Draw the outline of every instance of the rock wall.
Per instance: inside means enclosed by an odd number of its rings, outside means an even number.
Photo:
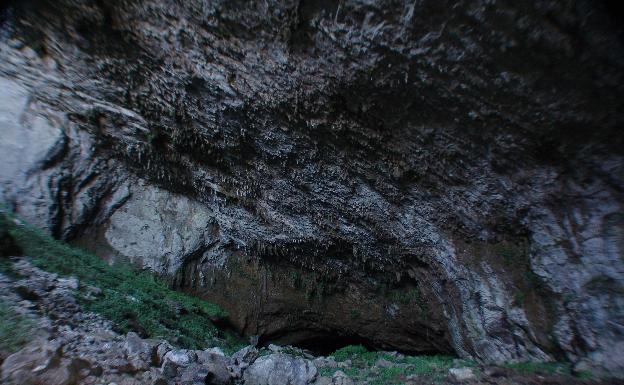
[[[624,221],[623,48],[622,29],[607,3],[588,1],[314,1],[137,1],[44,0],[4,3],[0,19],[0,148],[4,158],[0,171],[0,195],[16,212],[61,238],[72,240],[108,258],[124,258],[171,278],[172,284],[225,306],[237,328],[264,339],[306,345],[330,336],[403,351],[451,351],[485,361],[570,359],[580,368],[622,375],[624,350]]]

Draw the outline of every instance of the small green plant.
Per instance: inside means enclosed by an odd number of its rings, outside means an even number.
[[[12,353],[18,350],[28,342],[32,337],[32,331],[35,327],[34,322],[27,318],[16,313],[9,305],[2,301],[0,301],[0,351]]]
[[[420,288],[417,286],[409,289],[395,289],[385,295],[391,299],[391,300],[404,306],[413,306],[417,307],[420,311],[420,315],[425,318],[429,311],[429,307],[421,292]]]
[[[189,348],[202,348],[208,346],[220,346],[225,350],[233,350],[244,345],[236,336],[220,332],[211,321],[225,317],[225,313],[216,305],[170,289],[165,281],[148,272],[139,270],[128,264],[118,264],[110,265],[95,255],[56,240],[30,225],[13,221],[13,215],[0,213],[6,219],[0,222],[12,236],[25,255],[31,258],[32,263],[41,269],[63,275],[72,275],[79,279],[83,287],[92,286],[100,288],[103,294],[94,299],[87,296],[80,297],[80,301],[86,309],[100,314],[114,322],[120,332],[135,331],[145,337],[164,338],[178,345]]]
[[[410,365],[410,374],[423,375],[430,375],[439,372],[445,372],[453,366],[454,357],[443,355],[431,355],[429,356],[414,356],[406,357],[404,362]],[[471,366],[470,362],[466,362],[467,366]]]
[[[354,367],[350,368],[347,368],[342,371],[349,377],[353,378],[357,378],[361,376],[362,372],[363,371],[359,368]]]
[[[422,302],[422,297],[419,289],[417,287],[407,290],[397,291],[393,291],[390,296],[392,300],[404,305],[411,304],[416,304],[420,306]]]
[[[334,375],[339,369],[338,368],[326,367],[322,367],[318,369],[319,376],[323,376],[330,377]]]
[[[343,361],[364,355],[369,352],[364,346],[360,345],[350,345],[340,349],[336,351],[332,354],[336,361]]]

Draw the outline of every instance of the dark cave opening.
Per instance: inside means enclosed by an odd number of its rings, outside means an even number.
[[[279,335],[261,336],[258,341],[258,345],[265,347],[271,344],[282,345],[289,345],[306,350],[316,356],[327,356],[342,348],[352,345],[361,345],[369,351],[379,351],[383,350],[396,351],[403,354],[410,355],[452,354],[452,352],[440,350],[430,350],[408,351],[397,349],[375,342],[368,338],[354,334],[347,334],[343,332],[332,330],[323,331],[301,330],[283,333]]]
[[[315,355],[322,356],[326,356],[331,354],[337,350],[350,345],[363,345],[368,351],[379,350],[365,338],[351,336],[333,335],[327,335],[310,337],[304,340],[292,343],[293,346],[310,351]]]
[[[370,351],[379,350],[379,346],[375,344],[369,339],[356,335],[347,334],[336,331],[299,330],[270,335],[266,335],[259,337],[258,346],[267,346],[271,344],[282,345],[289,345],[306,350],[316,356],[327,356],[339,349],[351,345],[361,345]]]

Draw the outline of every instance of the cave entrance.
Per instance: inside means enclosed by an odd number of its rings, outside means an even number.
[[[351,345],[361,345],[370,351],[379,350],[379,347],[377,346],[368,339],[358,336],[350,335],[346,335],[336,332],[300,332],[286,334],[278,337],[270,338],[266,337],[260,338],[259,343],[262,346],[266,346],[272,343],[279,345],[289,345],[310,351],[313,355],[320,356],[327,356],[339,349]]]
[[[337,350],[350,345],[363,345],[368,351],[378,350],[367,340],[362,338],[341,336],[336,335],[334,336],[320,336],[314,337],[292,344],[293,346],[310,351],[315,355],[322,356],[328,356]]]
[[[382,350],[395,351],[407,355],[424,355],[447,354],[455,354],[451,348],[430,346],[429,349],[423,347],[408,351],[385,345],[383,342],[379,343],[365,337],[355,334],[350,334],[335,330],[303,330],[299,329],[268,335],[264,335],[259,338],[258,345],[265,347],[270,344],[274,344],[283,346],[288,345],[307,350],[315,356],[327,356],[344,347],[352,345],[361,345],[369,351],[378,351]]]

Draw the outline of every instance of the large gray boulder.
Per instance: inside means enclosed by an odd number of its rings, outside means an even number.
[[[164,356],[161,368],[164,375],[171,378],[175,377],[183,372],[185,368],[189,367],[197,361],[197,355],[195,351],[186,349],[176,349],[168,351]]]
[[[304,359],[281,353],[277,353],[258,358],[250,367],[246,369],[243,375],[243,380],[246,385],[307,385],[314,381],[317,375],[317,369],[310,360]]]
[[[226,385],[232,383],[232,374],[229,367],[230,362],[230,358],[222,354],[215,353],[208,350],[203,351],[197,351],[198,362],[206,372],[205,381],[206,384],[219,385]]]
[[[76,383],[80,378],[79,372],[90,364],[87,361],[75,358],[66,358],[62,356],[62,345],[57,341],[33,341],[22,349],[6,358],[0,368],[0,377],[2,384],[13,385],[35,385],[39,384],[56,385],[71,385]]]

